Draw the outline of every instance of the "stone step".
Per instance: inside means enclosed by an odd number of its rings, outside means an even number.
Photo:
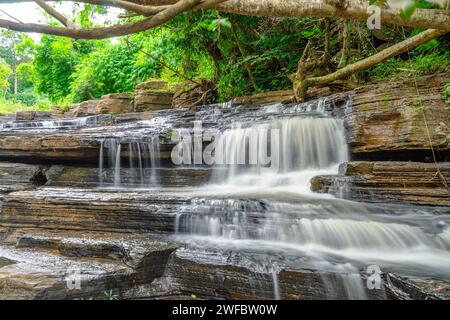
[[[202,167],[194,168],[179,167],[144,169],[143,173],[145,177],[143,182],[141,179],[141,172],[139,168],[131,169],[125,167],[121,169],[120,180],[122,186],[133,186],[137,187],[148,184],[152,177],[154,178],[153,185],[157,185],[160,187],[173,187],[198,186],[208,182],[211,175],[211,168]],[[115,173],[113,169],[104,169],[102,172],[102,184],[100,183],[99,168],[55,166],[47,173],[48,179],[46,186],[57,187],[92,188],[102,186],[113,186]]]
[[[423,299],[438,299],[446,297],[433,294],[433,286],[427,288],[415,286],[413,290],[404,290],[413,283],[408,278],[402,278],[402,286],[397,283],[394,287],[390,281],[382,280],[380,289],[369,290],[367,286],[367,276],[363,274],[348,274],[342,271],[331,271],[310,266],[306,262],[302,268],[280,267],[274,272],[260,270],[260,266],[256,267],[251,265],[245,266],[236,265],[229,262],[231,260],[235,261],[240,254],[222,252],[216,249],[206,253],[190,248],[178,250],[172,254],[163,276],[155,281],[150,285],[143,285],[124,292],[124,296],[142,299],[159,299],[179,297],[190,297],[196,299],[204,299],[261,300],[270,300],[276,298],[290,300],[361,299],[381,300],[388,299],[410,299],[414,293],[414,298]],[[359,292],[352,291],[352,286],[359,286]]]
[[[65,188],[43,188],[39,189],[15,192],[6,195],[4,199],[2,214],[0,216],[0,226],[17,228],[21,227],[75,230],[120,232],[150,231],[155,232],[168,232],[173,233],[174,229],[175,217],[181,206],[187,202],[186,198],[181,197],[175,193],[167,192],[163,193],[158,190],[134,191],[77,189]]]

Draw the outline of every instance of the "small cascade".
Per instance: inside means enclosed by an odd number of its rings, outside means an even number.
[[[326,261],[320,261],[318,267],[320,269],[327,269],[326,273],[321,274],[322,281],[326,292],[327,298],[333,300],[337,299],[360,300],[367,300],[367,287],[366,289],[358,269],[349,263],[341,264],[332,264]]]
[[[158,168],[160,168],[160,162],[159,158],[160,152],[160,147],[159,138],[155,137],[148,138],[150,139],[142,138],[131,139],[117,138],[107,138],[100,140],[99,171],[99,179],[101,187],[113,183],[114,187],[131,186],[157,186],[159,183]],[[113,176],[109,180],[105,179],[108,175]]]
[[[108,117],[106,116],[91,116],[87,117],[83,117],[72,119],[43,120],[39,121],[13,121],[0,123],[0,131],[13,131],[36,130],[68,130],[79,129],[85,127],[97,125],[100,121],[102,117]]]
[[[295,118],[280,119],[265,123],[242,128],[242,124],[237,124],[231,129],[225,131],[217,143],[216,150],[216,161],[219,165],[213,175],[213,181],[217,183],[224,182],[231,182],[240,175],[250,175],[264,177],[264,173],[279,175],[311,169],[319,170],[326,169],[348,160],[348,150],[346,142],[343,121],[338,119],[323,117],[293,117]],[[225,171],[220,164],[225,164]],[[266,161],[271,163],[261,163]]]
[[[284,114],[284,117],[262,117],[255,121],[245,117],[226,127],[216,141],[215,160],[211,183],[185,208],[176,214],[175,229],[178,238],[200,246],[253,252],[270,257],[279,253],[282,257],[299,256],[311,261],[313,271],[316,267],[323,276],[322,280],[330,298],[367,299],[367,289],[359,271],[373,264],[396,270],[407,270],[414,275],[432,275],[450,277],[450,273],[445,266],[450,266],[450,236],[445,225],[434,234],[424,228],[424,223],[411,223],[406,219],[392,214],[396,210],[387,212],[364,204],[342,200],[328,194],[313,194],[310,189],[310,179],[317,175],[337,175],[339,164],[349,160],[343,119],[329,117],[329,106],[332,100],[320,99],[308,104],[287,106],[273,103],[251,113]],[[278,279],[279,270],[272,269],[262,272],[272,278],[274,298],[281,297]],[[340,198],[346,196],[347,186],[345,180],[339,180],[332,188],[332,193]],[[294,263],[294,267],[305,267]],[[260,159],[268,160],[261,164]]]
[[[308,247],[325,254],[332,254],[349,250],[362,252],[368,249],[372,255],[401,251],[406,252],[414,248],[428,248],[436,250],[446,250],[450,245],[448,233],[442,233],[438,237],[425,233],[421,228],[397,223],[386,223],[371,221],[360,221],[344,219],[316,219],[306,218],[294,219],[290,216],[282,213],[266,213],[264,217],[256,218],[261,215],[256,211],[217,210],[209,206],[209,212],[205,213],[198,209],[193,209],[196,214],[180,214],[176,217],[178,222],[176,226],[178,233],[207,236],[218,239],[245,240],[260,240],[275,243],[279,246],[283,246],[302,249]]]

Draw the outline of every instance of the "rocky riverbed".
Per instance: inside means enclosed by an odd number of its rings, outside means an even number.
[[[102,103],[88,102],[69,114],[20,114],[17,119],[6,115],[0,119],[0,299],[102,299],[111,294],[123,299],[165,299],[174,297],[217,299],[439,299],[449,298],[450,266],[450,207],[447,182],[450,176],[449,147],[433,129],[441,122],[448,123],[448,103],[439,95],[443,85],[450,80],[449,74],[419,78],[420,106],[416,89],[406,82],[369,86],[300,104],[270,102],[253,105],[251,99],[200,107],[195,112],[184,109],[168,109],[169,94],[152,94],[151,87],[141,86],[136,100],[120,95],[104,97]],[[174,133],[192,132],[195,121],[202,121],[203,129],[218,129],[225,145],[249,146],[241,137],[246,134],[259,134],[262,128],[277,129],[281,134],[276,143],[282,159],[277,171],[245,166],[174,165],[171,160]],[[367,284],[373,281],[372,266],[380,268],[379,286],[373,288]],[[430,151],[430,140],[435,152],[436,164]],[[165,96],[159,107],[156,96]]]

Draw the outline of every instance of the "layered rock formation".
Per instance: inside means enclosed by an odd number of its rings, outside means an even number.
[[[151,82],[145,82],[137,86],[135,91],[136,95],[134,101],[134,111],[136,112],[155,111],[159,110],[168,109],[172,107],[172,102],[174,94],[169,90],[167,90],[167,83],[161,82],[149,81]]]
[[[450,73],[417,78],[416,82],[407,80],[402,81],[376,84],[362,87],[355,90],[352,103],[346,112],[345,119],[348,133],[347,137],[354,156],[376,156],[376,152],[386,159],[391,152],[397,160],[403,153],[425,151],[426,157],[431,158],[430,148],[432,144],[438,154],[448,152],[450,148],[450,141],[442,142],[442,138],[435,130],[441,122],[448,125],[450,116],[449,111],[450,103],[443,98],[443,90],[445,85],[450,82]]]
[[[96,110],[97,114],[120,114],[133,112],[133,98],[128,94],[120,93],[118,94],[110,94],[103,96],[100,100],[96,105]]]
[[[313,178],[311,182],[312,190],[318,192],[332,193],[341,197],[355,200],[371,202],[381,202],[385,201],[396,202],[401,202],[426,205],[450,206],[450,193],[447,186],[447,182],[450,181],[450,165],[448,162],[442,163],[398,162],[390,161],[392,162],[351,162],[342,164],[340,168],[340,176],[318,176]]]

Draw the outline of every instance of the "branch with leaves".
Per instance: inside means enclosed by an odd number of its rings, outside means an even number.
[[[145,13],[146,18],[139,21],[120,25],[120,24],[109,27],[103,27],[87,29],[81,28],[77,29],[63,16],[42,0],[38,0],[40,6],[50,14],[59,20],[65,27],[58,27],[47,25],[31,23],[21,23],[8,20],[0,19],[0,28],[4,28],[22,32],[34,32],[67,37],[78,39],[102,39],[127,35],[144,31],[159,26],[172,19],[181,13],[190,11],[200,7],[214,6],[228,0],[181,0],[173,4],[160,7],[151,8],[126,1],[116,0],[112,1],[98,0],[84,0],[80,2],[118,7],[133,11],[139,14]],[[9,0],[6,2],[15,2]]]
[[[76,2],[108,7],[113,7],[125,9],[128,13],[121,17],[143,17],[139,21],[107,27],[91,28],[92,29],[75,28],[74,25],[47,3],[54,0],[0,0],[0,3],[23,3],[33,1],[37,3],[66,27],[60,27],[0,19],[0,28],[24,32],[34,32],[81,39],[101,39],[127,35],[147,30],[158,26],[170,20],[184,12],[200,9],[215,9],[225,12],[264,17],[291,17],[304,18],[308,17],[323,18],[339,17],[345,20],[366,21],[372,14],[369,9],[372,1],[350,0],[320,0],[312,2],[307,0],[128,0],[70,0]],[[424,9],[404,10],[383,5],[380,9],[381,24],[392,24],[418,28],[439,30],[450,32],[450,12],[448,8],[438,9]]]

